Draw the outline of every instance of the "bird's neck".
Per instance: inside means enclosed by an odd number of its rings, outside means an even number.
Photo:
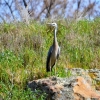
[[[53,43],[56,44],[57,43],[57,39],[56,35],[57,31],[57,27],[54,31],[54,39]]]

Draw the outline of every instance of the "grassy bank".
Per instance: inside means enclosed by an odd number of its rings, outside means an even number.
[[[28,100],[34,98],[34,100],[36,99],[36,94],[39,92],[33,93],[27,88],[27,82],[36,79],[47,77],[49,76],[45,69],[47,53],[52,43],[53,37],[53,29],[50,27],[46,25],[46,23],[42,24],[35,22],[31,22],[28,26],[24,23],[13,23],[9,24],[5,23],[0,25],[0,94],[4,100]],[[65,68],[71,68],[78,67],[86,69],[95,68],[99,68],[100,64],[100,19],[96,19],[93,21],[89,21],[85,20],[76,22],[74,21],[71,22],[67,21],[57,21],[58,25],[58,32],[57,36],[59,44],[61,47],[61,52],[60,57],[57,63],[57,75],[61,77],[65,77],[67,76],[64,71]],[[44,100],[44,93],[37,99],[40,100]],[[54,69],[52,73],[53,75],[54,73]]]

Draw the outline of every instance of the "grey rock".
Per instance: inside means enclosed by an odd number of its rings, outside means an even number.
[[[78,93],[75,93],[73,88],[76,86],[81,85],[78,83],[77,76],[82,76],[85,80],[87,83],[85,84],[89,84],[91,87],[92,83],[92,80],[90,76],[88,74],[89,71],[81,69],[82,68],[72,68],[74,69],[70,69],[71,74],[71,76],[67,78],[54,77],[50,77],[42,79],[34,80],[28,83],[28,87],[31,88],[32,91],[38,90],[38,89],[45,92],[47,94],[45,100],[100,100],[96,98],[87,98],[82,95]],[[96,95],[93,97],[100,97],[100,95],[99,95],[94,92],[92,92]],[[69,69],[66,69],[66,74],[67,72]],[[96,72],[98,72],[97,69]]]

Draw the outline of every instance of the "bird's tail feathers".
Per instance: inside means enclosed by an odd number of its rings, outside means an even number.
[[[50,67],[48,66],[46,66],[46,71],[49,72],[50,72]]]

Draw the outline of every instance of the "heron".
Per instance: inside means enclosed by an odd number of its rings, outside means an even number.
[[[55,28],[54,33],[54,37],[52,46],[50,46],[47,57],[46,66],[46,71],[51,73],[53,67],[56,63],[58,58],[59,58],[60,52],[60,47],[59,47],[56,35],[57,33],[57,24],[55,23],[48,23],[48,25],[50,25],[54,27]],[[56,74],[56,65],[55,67],[55,76]]]

